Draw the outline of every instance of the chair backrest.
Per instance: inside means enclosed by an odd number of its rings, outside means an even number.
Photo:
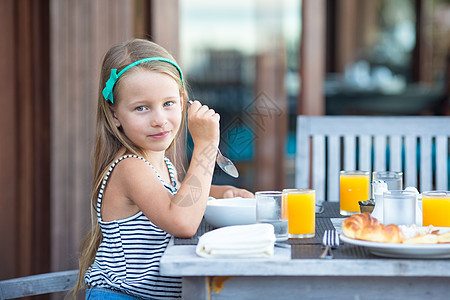
[[[317,200],[339,201],[339,170],[394,171],[403,171],[404,177],[404,187],[411,186],[418,188],[420,192],[430,190],[448,190],[449,184],[448,180],[450,117],[438,116],[385,116],[381,117],[369,116],[297,116],[297,127],[296,174],[295,184],[297,188],[306,187],[315,188]]]
[[[0,281],[0,299],[12,299],[44,294],[61,292],[70,290],[74,287],[77,280],[78,270],[72,270],[68,271],[64,271],[42,274]]]

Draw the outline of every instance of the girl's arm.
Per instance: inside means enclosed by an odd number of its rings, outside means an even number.
[[[153,170],[141,160],[129,158],[118,164],[111,179],[110,186],[107,190],[112,196],[120,194],[128,200],[131,206],[136,205],[156,226],[177,237],[190,237],[194,235],[202,219],[210,192],[212,179],[219,140],[219,115],[212,110],[196,101],[188,109],[188,127],[194,142],[194,149],[190,165],[176,195],[172,196],[160,182]],[[118,191],[114,192],[114,186],[118,186]]]
[[[241,197],[244,198],[254,198],[254,194],[247,190],[234,187],[235,186],[225,185],[212,185],[211,188],[210,192],[210,196],[211,196],[218,199],[225,198]]]

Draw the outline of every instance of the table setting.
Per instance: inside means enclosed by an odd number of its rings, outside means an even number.
[[[433,259],[450,258],[450,242],[419,243],[389,242],[381,242],[368,239],[357,239],[344,235],[340,227],[345,218],[362,212],[361,199],[367,199],[369,191],[376,202],[370,214],[382,223],[384,218],[387,224],[397,224],[410,233],[412,229],[407,227],[413,225],[417,228],[424,228],[423,223],[434,228],[434,235],[450,232],[450,226],[445,218],[441,218],[437,224],[446,226],[433,227],[432,221],[427,219],[429,213],[422,214],[422,197],[415,188],[408,187],[404,190],[388,190],[386,179],[392,189],[402,187],[402,172],[389,172],[373,173],[373,180],[369,187],[368,172],[342,171],[341,188],[351,192],[342,192],[340,202],[330,202],[316,201],[313,189],[286,189],[282,191],[257,191],[254,198],[209,199],[204,218],[196,235],[190,239],[175,239],[174,245],[197,244],[200,236],[217,228],[224,228],[221,232],[226,232],[228,226],[231,231],[237,225],[242,234],[252,235],[251,231],[247,232],[248,225],[261,224],[273,224],[275,237],[273,247],[283,247],[291,250],[291,259],[300,259],[323,258],[326,252],[330,252],[324,237],[325,231],[336,232],[340,237],[333,245],[333,258],[363,258],[372,259],[380,257]],[[426,198],[437,199],[441,202],[450,201],[449,192],[430,191],[423,193]],[[351,186],[352,176],[357,177],[356,186]],[[296,215],[292,212],[302,212]],[[233,235],[228,233],[229,239]]]
[[[384,179],[369,180],[368,173],[345,172],[345,176],[365,176],[357,181],[356,186],[351,184],[351,178],[345,178],[341,188],[350,190],[341,192],[338,201],[321,201],[315,198],[314,189],[286,189],[279,191],[258,191],[252,199],[237,198],[223,199],[209,199],[204,217],[195,235],[189,239],[173,238],[161,261],[161,274],[184,277],[183,289],[194,292],[211,284],[210,279],[226,277],[229,296],[245,291],[267,300],[275,282],[289,291],[294,286],[313,286],[335,280],[343,287],[342,291],[356,295],[373,295],[373,299],[382,297],[379,290],[393,290],[393,298],[401,299],[406,290],[418,298],[450,292],[450,227],[444,214],[450,213],[446,205],[450,202],[450,193],[446,191],[428,191],[420,193],[415,189],[389,190]],[[356,218],[367,218],[366,222],[348,231],[349,223]],[[335,296],[331,288],[316,293],[324,298]],[[374,204],[369,212],[363,212],[361,202],[370,202]],[[381,222],[370,214],[374,212],[381,216]],[[386,218],[389,213],[394,216],[387,224]],[[396,231],[397,240],[393,239],[391,231]],[[204,299],[208,299],[214,292],[208,292]],[[294,299],[291,292],[285,296]],[[386,201],[398,202],[395,206]],[[346,194],[350,199],[343,200]],[[372,286],[365,285],[368,280]],[[440,204],[445,207],[436,209]],[[276,230],[277,224],[283,224]]]

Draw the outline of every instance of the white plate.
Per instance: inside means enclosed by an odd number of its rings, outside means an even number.
[[[426,258],[430,259],[439,258],[450,258],[450,243],[440,244],[413,244],[391,243],[373,242],[349,238],[341,234],[340,237],[341,241],[349,244],[366,247],[372,254],[385,257],[404,258]],[[440,229],[439,233],[448,232],[450,228],[446,227],[447,228],[438,228]]]
[[[214,227],[220,227],[236,225],[247,225],[256,223],[256,200],[253,198],[247,198],[235,197],[237,198],[219,199],[214,199],[208,201],[204,216],[207,222]]]

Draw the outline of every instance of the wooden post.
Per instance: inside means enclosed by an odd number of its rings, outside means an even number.
[[[250,108],[245,110],[250,112],[250,118],[255,130],[255,161],[254,186],[255,190],[279,190],[285,187],[285,145],[287,129],[287,99],[284,85],[286,73],[286,59],[281,20],[277,22],[273,20],[280,20],[282,6],[272,1],[266,1],[258,9],[258,18],[259,43],[258,48],[261,53],[257,56],[256,67],[255,97]]]
[[[56,271],[76,268],[78,251],[81,240],[90,228],[90,203],[92,168],[92,162],[99,77],[102,57],[112,45],[131,39],[134,33],[133,18],[133,1],[82,0],[78,1],[62,0],[50,0],[51,38],[51,109],[52,137],[51,152],[52,156],[51,187],[52,270]]]
[[[283,84],[285,73],[285,61],[284,50],[280,49],[269,53],[261,55],[257,58],[256,69],[257,79],[255,91],[256,96],[252,103],[251,112],[251,118],[256,132],[255,139],[255,190],[279,190],[285,187],[285,180],[283,174],[285,174],[285,138],[287,130],[287,102],[286,95]]]
[[[340,3],[337,7],[337,26],[338,28],[336,40],[337,64],[337,72],[342,73],[344,72],[347,65],[355,61],[356,57],[358,22],[357,11],[358,0],[341,0]]]
[[[179,0],[167,0],[163,1],[159,0],[152,0],[150,14],[149,16],[151,25],[149,33],[152,40],[165,48],[179,61]]]
[[[413,57],[412,62],[413,66],[413,77],[414,81],[424,84],[428,84],[432,82],[432,35],[430,21],[431,9],[429,1],[419,0],[415,1],[416,17],[416,43],[413,52]]]
[[[323,90],[323,86],[325,74],[325,15],[326,11],[325,6],[325,0],[304,0],[302,8],[302,34],[300,54],[300,71],[301,85],[299,97],[299,102],[297,106],[298,114],[309,115],[323,115],[325,110],[325,103]]]
[[[17,199],[18,195],[17,165],[19,156],[17,139],[18,131],[16,119],[17,111],[17,107],[15,101],[17,97],[17,92],[15,82],[17,75],[14,62],[16,58],[15,45],[14,46],[15,27],[14,0],[4,0],[0,10],[0,26],[2,30],[0,37],[0,65],[1,69],[0,90],[2,91],[0,115],[0,136],[4,142],[0,148],[0,163],[1,167],[0,176],[0,188],[2,192],[0,199],[0,237],[2,245],[0,248],[0,279],[10,278],[18,275],[16,265],[19,259],[18,252],[18,227],[10,224],[17,224],[16,220],[17,216],[18,203]]]
[[[0,21],[3,32],[0,39],[1,66],[3,70],[0,80],[2,93],[1,128],[0,136],[4,142],[0,156],[2,169],[1,188],[3,195],[0,199],[1,212],[0,219],[1,230],[0,239],[6,247],[2,247],[0,258],[0,278],[19,276],[48,271],[50,255],[49,246],[49,167],[50,163],[49,152],[49,109],[48,16],[48,1],[42,1],[20,0],[20,1],[2,1]]]

